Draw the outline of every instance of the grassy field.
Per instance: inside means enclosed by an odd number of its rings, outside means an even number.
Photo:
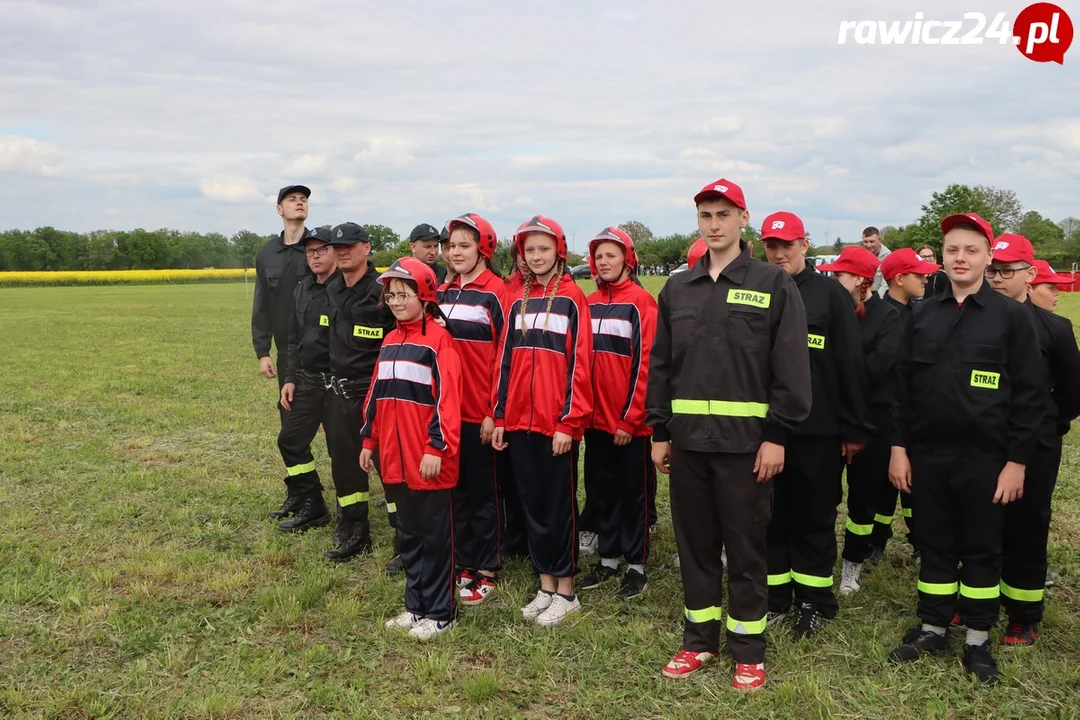
[[[34,288],[0,290],[0,342],[8,368],[0,383],[0,716],[66,718],[486,717],[661,718],[753,718],[1080,717],[1080,453],[1074,440],[1068,442],[1057,492],[1050,558],[1060,582],[1049,593],[1044,635],[1035,649],[997,650],[1004,676],[996,689],[978,688],[964,676],[958,657],[893,668],[883,658],[913,621],[915,582],[906,546],[898,543],[816,643],[794,644],[786,632],[769,634],[768,686],[752,696],[731,690],[729,659],[685,682],[665,680],[659,670],[681,643],[682,607],[665,485],[647,593],[631,605],[617,600],[614,588],[582,594],[583,612],[556,629],[523,622],[517,609],[533,594],[533,580],[523,563],[511,564],[496,600],[464,613],[456,630],[426,646],[384,630],[381,622],[401,607],[404,581],[380,574],[391,545],[384,514],[375,512],[376,556],[339,567],[322,560],[330,527],[296,537],[279,534],[265,513],[281,501],[283,468],[276,451],[276,383],[260,378],[250,347],[249,301],[243,284],[142,287]],[[322,437],[316,444],[317,465],[330,485]],[[1080,319],[1080,298],[1065,297],[1063,311]]]

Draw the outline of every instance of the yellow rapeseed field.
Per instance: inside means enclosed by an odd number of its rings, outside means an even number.
[[[141,284],[231,282],[243,281],[246,273],[250,282],[255,279],[254,269],[202,269],[198,270],[180,269],[161,270],[85,271],[50,271],[0,272],[0,287],[51,286],[86,285]]]

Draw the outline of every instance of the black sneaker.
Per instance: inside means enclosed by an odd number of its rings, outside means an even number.
[[[948,651],[948,642],[945,635],[939,635],[930,631],[925,631],[919,626],[910,630],[904,637],[903,644],[891,651],[888,657],[889,661],[895,663],[911,662],[925,655],[942,655]]]
[[[963,651],[963,664],[966,671],[974,675],[981,683],[992,686],[996,684],[998,675],[997,664],[991,653],[989,639],[978,645],[965,644]]]
[[[634,569],[628,569],[621,582],[619,593],[620,599],[630,599],[639,596],[648,586],[647,578],[645,574]]]
[[[802,603],[796,611],[793,634],[795,640],[799,640],[810,637],[825,626],[827,620],[819,611],[816,607],[808,603]]]
[[[868,559],[872,566],[876,566],[880,564],[885,554],[885,547],[872,547],[870,555]]]
[[[402,558],[399,554],[395,554],[390,559],[385,566],[385,570],[388,575],[393,576],[400,574],[404,569]]]
[[[619,572],[617,567],[613,568],[608,567],[598,562],[594,569],[582,578],[577,589],[585,590],[598,588],[603,582],[618,576]]]

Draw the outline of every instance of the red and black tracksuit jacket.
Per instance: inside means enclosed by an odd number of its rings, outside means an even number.
[[[457,484],[460,440],[461,365],[451,333],[428,318],[399,324],[384,339],[364,406],[364,422],[360,432],[364,449],[377,450],[381,459],[380,472],[385,486],[396,486],[398,549],[406,574],[405,609],[418,616],[440,621],[452,620],[455,610],[453,507],[451,489]],[[419,470],[424,454],[441,457],[440,473],[434,479],[424,479]]]
[[[581,526],[597,533],[599,555],[603,558],[625,558],[629,564],[645,564],[648,556],[648,524],[655,497],[655,468],[651,461],[651,427],[645,424],[645,405],[650,353],[656,332],[657,304],[651,294],[630,278],[614,284],[599,283],[599,289],[588,297],[594,339],[591,372],[594,398],[593,413],[586,435],[585,475],[586,506],[581,519]],[[615,445],[615,433],[620,430],[632,436],[629,445]]]
[[[586,298],[568,273],[549,281],[549,287],[559,283],[548,312],[547,288],[533,281],[527,307],[521,294],[511,298],[494,381],[494,415],[496,426],[504,427],[524,514],[531,559],[538,572],[564,578],[575,574],[577,559],[577,515],[576,498],[578,446],[594,407],[590,370],[593,341],[590,312]],[[572,436],[572,450],[557,456],[552,453],[552,438],[557,431]]]
[[[505,281],[486,268],[475,280],[463,285],[461,275],[445,285],[439,291],[440,307],[446,319],[447,329],[454,338],[463,367],[461,409],[462,425],[459,481],[453,493],[455,516],[455,561],[460,569],[496,571],[501,568],[501,550],[502,510],[499,490],[496,454],[491,446],[481,443],[481,425],[485,418],[493,418],[491,382],[495,374],[496,356],[505,325],[505,309],[509,290]]]

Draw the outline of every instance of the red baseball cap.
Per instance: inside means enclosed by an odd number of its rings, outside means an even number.
[[[1032,245],[1028,239],[1020,235],[1007,233],[999,236],[993,245],[993,260],[1005,263],[1018,262],[1023,262],[1034,266],[1035,256]]]
[[[806,235],[803,223],[799,217],[790,212],[780,211],[766,217],[762,224],[761,231],[761,239],[777,239],[789,243],[799,239],[804,239]]]
[[[913,249],[904,247],[893,251],[880,263],[880,269],[883,277],[886,281],[891,280],[901,274],[931,275],[941,269],[941,265],[927,262],[921,259]]]
[[[976,213],[969,213],[965,214],[956,214],[948,216],[941,221],[941,229],[944,236],[957,225],[963,223],[974,224],[984,235],[987,239],[989,246],[993,247],[995,240],[993,230],[990,224]]]
[[[700,204],[703,200],[711,198],[720,197],[725,198],[742,210],[746,210],[746,203],[742,189],[736,184],[725,179],[721,178],[703,187],[694,198],[695,205]]]
[[[1035,260],[1032,264],[1037,270],[1037,274],[1031,285],[1046,284],[1069,285],[1074,284],[1075,279],[1070,277],[1059,275],[1053,270],[1047,261],[1043,260]]]
[[[876,255],[862,247],[852,247],[844,248],[835,262],[816,266],[819,271],[846,272],[865,278],[873,279],[879,266],[879,261]]]

